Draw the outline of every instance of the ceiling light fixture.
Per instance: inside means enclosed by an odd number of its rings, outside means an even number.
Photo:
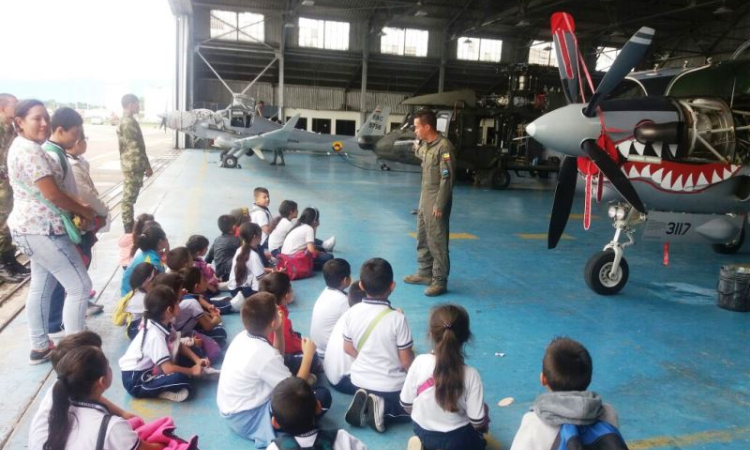
[[[713,12],[714,15],[726,15],[734,13],[734,10],[726,6],[726,5],[723,4],[720,6],[715,10]]]
[[[292,22],[288,22],[284,23],[284,28],[291,29],[291,28],[295,28],[295,24]]]
[[[301,5],[304,6],[313,6],[315,5],[315,1],[313,0],[302,0]]]
[[[414,14],[415,17],[423,17],[428,15],[428,14],[425,10],[421,9],[418,9]]]
[[[521,19],[516,25],[518,27],[526,27],[530,26],[530,22],[524,18],[525,19]]]
[[[473,42],[470,38],[466,38],[463,42],[463,44],[469,45],[473,43]]]

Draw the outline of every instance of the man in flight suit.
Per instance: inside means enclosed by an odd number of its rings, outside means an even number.
[[[143,184],[143,176],[150,177],[153,173],[147,156],[143,137],[140,126],[134,116],[140,111],[139,99],[134,94],[126,94],[122,99],[123,114],[117,132],[119,147],[121,167],[123,174],[123,192],[121,204],[122,217],[125,233],[131,233],[134,222],[134,207]]]
[[[451,142],[438,133],[436,116],[432,111],[422,110],[415,115],[414,122],[416,136],[421,142],[415,153],[422,161],[422,181],[420,201],[417,217],[417,258],[419,266],[418,273],[404,277],[404,281],[409,284],[421,284],[428,285],[424,295],[437,296],[447,292],[447,283],[450,267],[448,244],[449,238],[449,220],[452,203],[452,192],[455,176],[456,165],[455,150]]]
[[[16,249],[13,244],[11,234],[7,224],[7,220],[13,208],[13,192],[7,176],[7,161],[8,151],[16,135],[13,125],[14,113],[17,102],[16,97],[10,94],[0,93],[0,280],[12,283],[20,282],[29,274],[29,270],[18,262],[15,257]]]

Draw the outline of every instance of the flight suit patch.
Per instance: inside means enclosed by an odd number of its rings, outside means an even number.
[[[449,170],[447,169],[442,169],[442,177],[444,178],[448,178],[450,174]]]
[[[442,155],[442,159],[445,161],[450,161],[450,153],[443,153]]]

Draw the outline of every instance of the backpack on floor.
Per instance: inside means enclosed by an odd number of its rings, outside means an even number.
[[[601,420],[589,425],[579,425],[565,424],[561,426],[557,436],[550,450],[629,450],[622,436],[617,428],[606,422]]]
[[[286,434],[279,437],[273,441],[280,450],[333,450],[334,444],[339,430],[318,430],[318,432],[313,447],[301,447],[293,436]]]
[[[314,259],[312,254],[305,250],[303,250],[291,255],[287,255],[279,254],[277,257],[277,268],[283,268],[291,280],[308,278],[313,276]]]

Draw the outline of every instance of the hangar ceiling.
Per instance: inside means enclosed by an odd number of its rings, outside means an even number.
[[[349,90],[360,89],[364,47],[369,48],[367,89],[417,94],[437,91],[441,52],[447,55],[445,66],[445,90],[467,88],[486,93],[496,89],[509,63],[525,61],[528,47],[533,40],[550,40],[549,17],[554,11],[569,11],[575,18],[583,50],[592,53],[597,46],[621,47],[640,26],[647,25],[658,31],[645,68],[657,63],[669,65],[671,60],[680,65],[685,58],[728,54],[750,36],[750,2],[743,0],[514,0],[313,0],[191,0],[196,21],[207,22],[209,11],[216,9],[257,12],[265,15],[267,35],[276,27],[279,35],[286,29],[287,43],[284,47],[285,83],[334,87]],[[207,30],[201,35],[197,22],[195,44],[200,45],[201,54],[226,79],[249,81],[253,79],[274,59],[280,43],[271,41],[265,44],[208,40]],[[340,20],[352,23],[352,34],[357,42],[347,51],[330,51],[299,47],[292,37],[295,31],[293,25],[298,17]],[[378,33],[384,26],[426,29],[430,31],[431,49],[426,58],[385,55],[377,51]],[[456,38],[461,36],[485,37],[503,40],[503,58],[501,63],[466,62],[455,59]],[[200,59],[195,59],[196,78],[212,78],[213,74]],[[278,64],[274,64],[259,80],[278,83]]]

